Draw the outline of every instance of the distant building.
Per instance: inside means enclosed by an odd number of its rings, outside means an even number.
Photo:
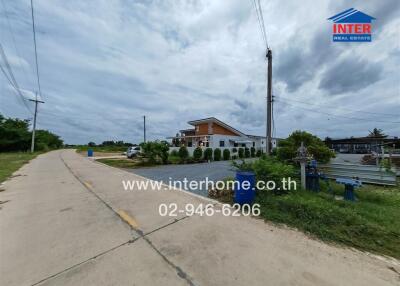
[[[393,147],[394,144],[395,148],[400,148],[400,139],[395,136],[382,136],[378,137],[353,137],[341,139],[331,139],[329,138],[325,139],[325,142],[328,147],[340,153],[366,154],[368,153],[375,152],[380,153],[383,146]]]
[[[266,137],[264,136],[249,135],[242,132],[221,121],[214,117],[202,119],[187,122],[194,127],[193,128],[181,130],[175,137],[168,137],[168,139],[172,139],[172,146],[176,147],[185,146],[189,148],[205,147],[225,149],[226,148],[245,147],[249,148],[253,147],[257,150],[261,149],[261,150],[265,151],[266,145]],[[272,148],[276,148],[278,143],[278,138],[272,138]]]

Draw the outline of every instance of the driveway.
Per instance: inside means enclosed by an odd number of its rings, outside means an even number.
[[[178,181],[182,182],[185,178],[189,181],[201,181],[206,179],[207,177],[209,181],[217,181],[229,177],[235,177],[235,172],[230,161],[217,161],[219,162],[204,163],[180,165],[168,165],[153,167],[133,169],[129,169],[129,171],[135,174],[158,181],[162,181],[167,184],[171,181]],[[204,186],[202,189],[191,190],[188,188],[184,188],[186,190],[200,195],[207,196],[207,190]]]

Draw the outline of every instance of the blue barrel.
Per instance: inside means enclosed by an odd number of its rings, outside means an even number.
[[[251,204],[254,202],[255,194],[255,188],[256,182],[255,173],[250,171],[239,171],[237,172],[236,173],[236,179],[237,183],[235,184],[234,197],[234,202],[240,204],[240,205],[247,204]],[[248,183],[243,184],[246,180]]]
[[[87,155],[88,157],[92,157],[93,155],[93,150],[92,149],[88,149],[87,151]]]

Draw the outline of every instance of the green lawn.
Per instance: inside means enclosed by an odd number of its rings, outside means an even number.
[[[126,152],[128,148],[127,146],[101,146],[89,147],[86,145],[83,145],[75,147],[77,150],[77,152],[85,152],[89,149],[91,149],[95,152]]]
[[[122,168],[133,168],[146,167],[153,166],[155,165],[148,162],[144,162],[140,160],[124,159],[109,159],[103,158],[105,159],[99,159],[95,161],[97,161],[113,167]]]
[[[263,191],[257,194],[256,202],[261,205],[261,215],[264,219],[277,223],[282,223],[296,228],[325,241],[338,243],[375,253],[387,255],[400,259],[400,187],[381,187],[370,185],[366,185],[356,191],[357,201],[356,203],[334,199],[332,195],[325,190],[319,193],[315,193],[308,191],[297,191],[284,195],[275,195],[269,192]],[[342,196],[344,186],[333,183],[333,188],[336,196]]]
[[[12,173],[19,169],[22,166],[27,163],[38,155],[41,153],[39,152],[34,153],[16,152],[14,153],[12,152],[8,153],[0,153],[0,183],[4,181],[9,177],[10,177]]]

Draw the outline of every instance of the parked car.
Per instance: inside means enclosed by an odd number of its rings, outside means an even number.
[[[131,146],[133,147],[129,147],[126,153],[127,158],[132,158],[137,156],[140,152],[140,147],[138,146]]]

